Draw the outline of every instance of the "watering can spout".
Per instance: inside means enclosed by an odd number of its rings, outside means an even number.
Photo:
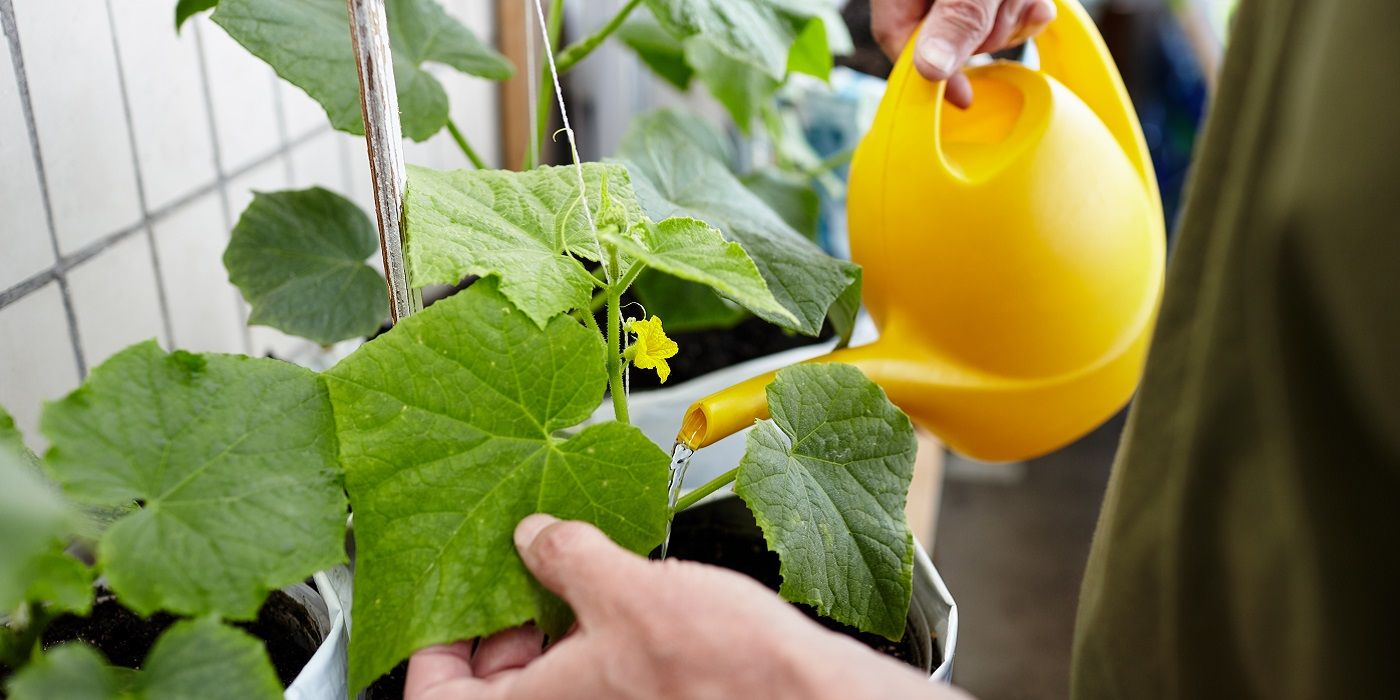
[[[1040,69],[1003,62],[967,70],[977,97],[969,110],[944,109],[943,84],[924,81],[913,69],[912,44],[896,64],[871,130],[858,147],[851,168],[847,207],[852,257],[864,267],[863,301],[880,331],[879,341],[813,360],[853,364],[884,389],[891,401],[957,451],[989,462],[1029,458],[1057,448],[1087,433],[1125,404],[1137,386],[1160,296],[1165,258],[1165,230],[1156,181],[1138,121],[1109,53],[1086,11],[1074,0],[1056,0],[1059,14],[1038,39]],[[686,413],[678,440],[698,449],[767,417],[766,374],[697,401]]]
[[[1143,332],[1088,367],[1051,377],[992,377],[969,367],[924,353],[894,336],[863,346],[841,350],[813,359],[810,363],[838,362],[855,366],[884,390],[889,400],[909,414],[916,424],[940,437],[952,450],[978,460],[993,462],[1028,459],[1063,447],[1111,417],[1127,400],[1138,379],[1149,336]],[[694,402],[686,411],[677,440],[693,449],[703,448],[769,417],[766,389],[776,375],[776,371],[746,380]]]

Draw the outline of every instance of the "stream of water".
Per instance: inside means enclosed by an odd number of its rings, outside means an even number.
[[[673,447],[670,466],[669,498],[668,503],[672,510],[676,505],[683,485],[684,477],[695,451],[681,442],[677,442]],[[668,518],[665,537],[661,546],[660,555],[663,560],[667,556],[672,526],[672,518]]]

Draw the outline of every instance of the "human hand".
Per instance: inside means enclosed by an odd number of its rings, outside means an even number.
[[[996,51],[1019,44],[1036,35],[1056,17],[1056,6],[1052,0],[872,0],[872,34],[888,56],[896,60],[915,30],[920,32],[914,55],[914,64],[919,73],[931,81],[947,80],[946,100],[963,109],[971,105],[973,95],[970,81],[959,71],[973,54]]]
[[[928,681],[910,668],[851,639],[823,629],[755,581],[726,569],[676,560],[652,562],[616,546],[601,531],[585,523],[560,521],[548,515],[533,515],[521,521],[514,535],[522,559],[541,584],[565,598],[577,615],[576,628],[542,652],[543,635],[532,627],[513,628],[482,641],[474,652],[470,641],[424,649],[412,655],[405,688],[405,700],[508,700],[518,698],[801,698],[965,698],[960,692]]]

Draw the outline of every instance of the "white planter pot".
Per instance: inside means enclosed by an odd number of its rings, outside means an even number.
[[[315,653],[285,692],[287,700],[344,700],[349,697],[348,678],[348,637],[351,585],[352,576],[348,567],[341,565],[329,570],[315,574],[313,578],[318,594],[324,603],[329,622],[325,638]]]

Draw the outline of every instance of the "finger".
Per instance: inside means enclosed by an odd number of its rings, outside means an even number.
[[[617,609],[636,597],[640,582],[649,575],[646,560],[616,545],[602,532],[590,524],[574,521],[561,521],[549,515],[537,514],[523,519],[515,531],[515,543],[523,562],[540,583],[561,597],[572,606],[581,624],[586,626],[589,620]]]
[[[991,31],[995,21],[999,0],[937,0],[924,23],[915,53],[915,68],[928,80],[946,80],[958,71]]]
[[[1004,0],[997,12],[993,27],[981,44],[976,48],[975,53],[988,53],[997,51],[1008,46],[1019,28],[1021,20],[1027,5],[1031,4],[1033,0]]]
[[[1057,16],[1057,8],[1052,0],[1034,0],[1023,10],[1016,33],[1009,41],[1007,45],[1012,46],[1022,43],[1041,33]]]
[[[872,35],[883,51],[892,61],[897,60],[905,45],[918,29],[920,23],[927,14],[932,0],[887,0],[883,2],[874,2],[871,8],[871,27]]]
[[[487,678],[502,671],[522,667],[540,656],[543,649],[544,633],[532,625],[527,625],[501,631],[482,641],[471,660],[471,665],[476,678]]]
[[[948,80],[945,91],[945,98],[948,102],[961,109],[966,109],[970,107],[973,99],[973,91],[970,81],[964,73],[958,73]]]
[[[417,651],[410,658],[404,692],[405,700],[414,700],[428,697],[433,689],[459,680],[474,678],[471,661],[472,645],[470,641],[460,641],[452,644],[432,646]]]

